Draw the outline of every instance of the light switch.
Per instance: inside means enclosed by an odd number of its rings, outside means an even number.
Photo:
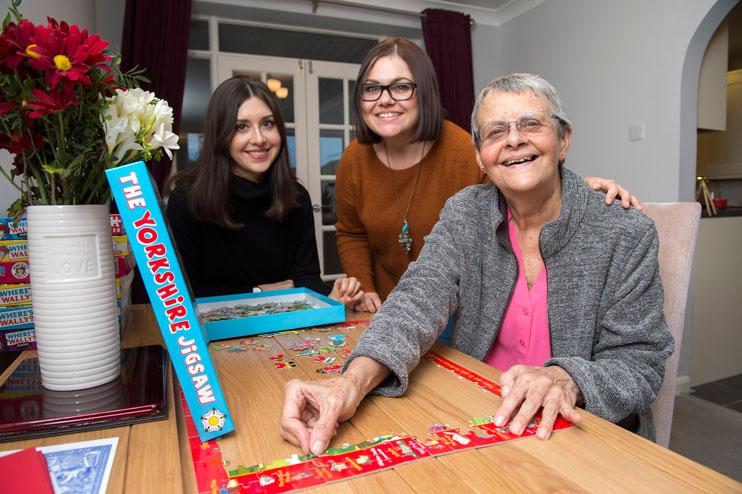
[[[637,141],[645,139],[645,126],[644,122],[638,121],[636,122],[631,122],[629,125],[629,141]]]

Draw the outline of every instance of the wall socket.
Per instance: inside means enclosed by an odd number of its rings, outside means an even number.
[[[629,125],[629,141],[637,141],[645,139],[645,123],[640,121],[635,122],[631,122]]]

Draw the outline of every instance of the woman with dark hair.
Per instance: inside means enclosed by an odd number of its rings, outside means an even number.
[[[197,297],[248,292],[257,292],[295,287],[306,287],[346,303],[358,301],[363,293],[357,280],[353,277],[336,280],[331,290],[320,278],[312,209],[308,192],[296,180],[289,163],[285,125],[278,103],[268,88],[259,80],[238,76],[227,80],[214,91],[206,113],[203,146],[196,165],[173,178],[174,189],[167,208],[169,223],[194,293]]]
[[[447,199],[466,186],[486,181],[486,176],[478,167],[470,134],[444,118],[434,68],[429,58],[421,48],[405,38],[387,38],[368,51],[360,67],[353,101],[356,138],[346,149],[341,159],[336,179],[338,249],[343,269],[348,275],[356,277],[364,287],[365,292],[355,309],[374,313],[397,284],[411,261],[417,258],[423,246],[423,238],[430,233]],[[606,203],[611,203],[618,194],[626,208],[640,203],[612,180],[585,178],[592,188],[607,192]]]

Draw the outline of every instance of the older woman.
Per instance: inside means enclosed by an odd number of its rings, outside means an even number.
[[[546,440],[558,414],[575,424],[581,420],[574,407],[580,403],[588,411],[651,438],[653,434],[650,406],[662,383],[664,363],[674,346],[662,314],[663,294],[657,262],[658,237],[652,221],[636,211],[602,206],[603,196],[590,190],[579,176],[563,167],[573,134],[554,88],[542,78],[528,74],[516,74],[493,80],[478,96],[472,119],[477,162],[494,184],[469,186],[449,200],[422,251],[382,307],[352,353],[342,376],[329,381],[287,383],[281,426],[282,436],[308,451],[323,452],[339,422],[350,418],[367,392],[397,397],[406,390],[410,373],[435,340],[449,316],[453,316],[453,346],[504,371],[501,381],[504,400],[495,413],[495,422],[501,426],[514,414],[510,431],[520,435],[539,409],[544,408],[537,436]]]

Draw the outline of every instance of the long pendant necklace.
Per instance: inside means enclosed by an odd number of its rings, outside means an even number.
[[[411,206],[419,176],[421,167],[421,162],[423,158],[425,150],[425,143],[423,142],[422,150],[415,177],[406,209],[403,207],[398,188],[397,188],[388,153],[385,143],[382,141],[388,168],[390,172],[391,180],[402,215],[403,222],[400,233],[398,237],[398,242],[401,246],[406,256],[411,256],[412,250],[412,238],[407,216]]]

